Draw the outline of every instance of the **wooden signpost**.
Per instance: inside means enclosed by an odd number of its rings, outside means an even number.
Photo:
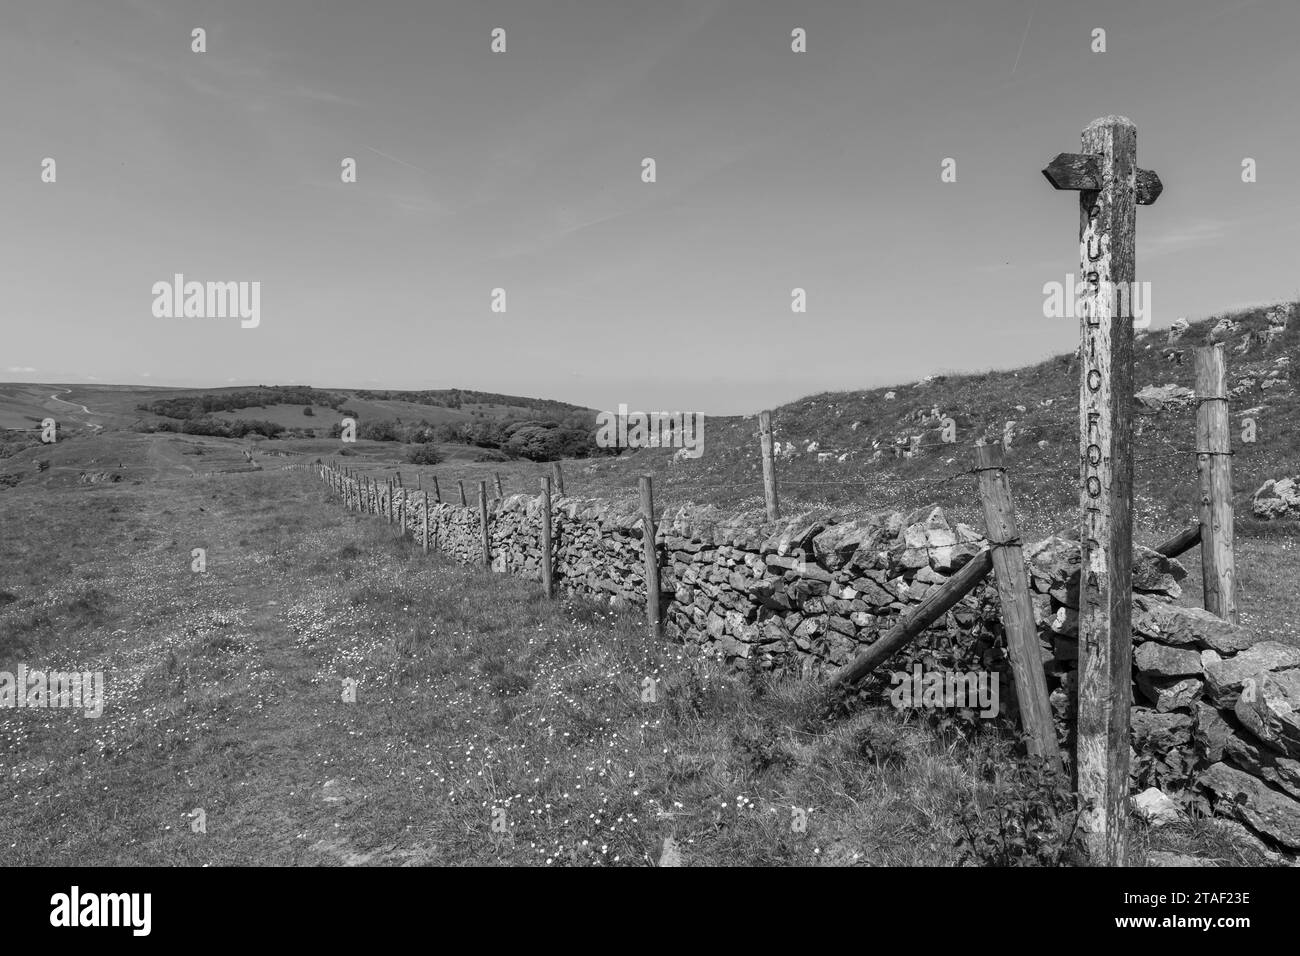
[[[1082,530],[1079,608],[1079,670],[1076,760],[1077,789],[1085,810],[1082,818],[1094,864],[1117,866],[1126,864],[1131,691],[1131,554],[1133,351],[1132,294],[1134,280],[1136,204],[1152,204],[1163,189],[1157,174],[1136,168],[1136,126],[1124,116],[1107,116],[1095,120],[1083,130],[1081,154],[1059,154],[1042,173],[1056,189],[1080,191],[1081,350],[1080,429]]]

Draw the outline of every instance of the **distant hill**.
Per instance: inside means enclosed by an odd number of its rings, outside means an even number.
[[[0,458],[8,448],[35,440],[41,420],[54,417],[63,437],[119,430],[180,432],[213,437],[243,438],[249,435],[304,439],[332,437],[345,414],[358,422],[362,436],[388,441],[428,442],[495,450],[504,458],[519,454],[545,458],[559,456],[582,457],[596,452],[593,439],[596,410],[564,402],[455,388],[417,391],[400,391],[272,385],[198,389],[93,385],[22,384],[0,384]],[[531,428],[532,440],[510,439],[524,427]]]
[[[787,504],[887,507],[941,503],[982,527],[977,498],[965,472],[972,466],[972,447],[978,438],[1000,441],[1007,422],[1012,422],[1008,472],[1023,526],[1039,534],[1075,522],[1078,504],[1077,465],[1079,368],[1074,355],[1068,353],[1022,369],[929,377],[915,382],[865,390],[821,393],[773,408],[774,438],[782,446],[777,465],[779,495]],[[1194,387],[1193,348],[1215,340],[1225,342],[1234,444],[1234,474],[1239,524],[1248,530],[1251,494],[1268,478],[1300,473],[1300,370],[1300,308],[1292,303],[1215,316],[1192,324],[1180,336],[1168,330],[1138,333],[1135,351],[1135,391],[1154,386]],[[636,474],[654,472],[656,501],[667,507],[685,500],[760,508],[763,501],[757,416],[707,418],[703,457],[675,461],[671,449],[645,449],[584,467],[571,485],[580,489],[634,492]],[[1146,402],[1135,400],[1135,525],[1145,529],[1172,528],[1196,515],[1195,403],[1176,397],[1157,409],[1159,390]],[[944,446],[940,420],[948,416],[956,423],[956,443]],[[1241,442],[1243,416],[1257,421],[1257,442]],[[912,456],[904,451],[914,438],[923,446]]]

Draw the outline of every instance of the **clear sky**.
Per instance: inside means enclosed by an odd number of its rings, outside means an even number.
[[[1057,152],[1079,150],[1079,131],[1096,116],[1121,112],[1138,124],[1139,164],[1157,170],[1166,186],[1158,204],[1138,209],[1137,278],[1152,282],[1154,326],[1255,302],[1300,296],[1300,2],[1296,0],[636,0],[6,0],[0,7],[0,380],[207,386],[294,382],[325,386],[478,389],[560,399],[601,408],[744,413],[820,390],[867,387],[944,372],[1020,365],[1075,346],[1075,319],[1044,319],[1042,285],[1078,268],[1076,194],[1054,192],[1038,172]],[[261,282],[261,322],[154,317],[152,285],[179,272],[188,280]],[[806,289],[808,313],[791,313],[792,288]],[[493,288],[506,289],[507,313],[489,311]],[[192,28],[207,30],[207,53],[191,52]],[[791,30],[806,29],[808,52],[791,52]],[[1242,183],[1242,158],[1256,159],[1258,182]],[[343,158],[357,160],[357,183],[341,182]],[[642,158],[655,158],[657,182],[641,182]],[[956,159],[957,182],[940,182],[944,158]],[[506,53],[490,51],[494,27],[506,30]],[[40,181],[44,158],[56,160],[56,183]],[[1106,53],[1090,50],[1097,27],[1106,29]]]

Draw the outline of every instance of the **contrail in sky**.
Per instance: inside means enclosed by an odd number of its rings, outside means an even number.
[[[363,144],[364,147],[382,157],[412,169],[422,172],[428,172],[422,168],[414,165],[369,146]]]
[[[1032,9],[1025,30],[1013,68],[1012,73],[1014,73],[1019,61],[1023,48],[1026,39],[1032,22]]]

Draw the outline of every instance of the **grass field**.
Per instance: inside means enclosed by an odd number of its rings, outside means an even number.
[[[593,605],[548,603],[533,584],[427,558],[380,521],[340,511],[305,471],[281,468],[285,461],[332,457],[381,480],[399,469],[408,488],[438,475],[445,501],[500,473],[507,492],[534,492],[549,463],[472,461],[482,450],[446,445],[450,460],[433,468],[404,464],[405,447],[380,442],[246,441],[131,432],[142,390],[107,386],[0,385],[0,427],[26,428],[51,414],[66,428],[57,444],[9,447],[0,470],[0,666],[105,671],[109,700],[100,719],[58,709],[0,711],[0,864],[617,864],[828,864],[956,864],[964,811],[988,822],[1015,788],[1011,742],[903,721],[881,708],[829,718],[814,706],[816,686],[719,672],[679,645],[649,641],[638,621]],[[935,379],[896,388],[815,396],[775,409],[777,439],[792,450],[777,463],[783,510],[826,505],[845,510],[942,504],[959,519],[983,527],[966,459],[977,436],[997,437],[1014,420],[1010,478],[1024,537],[1030,540],[1076,524],[1076,373],[1065,356],[1028,369]],[[1298,322],[1266,347],[1258,341],[1267,310],[1239,314],[1229,356],[1235,427],[1246,408],[1259,420],[1259,442],[1236,445],[1237,564],[1243,622],[1260,638],[1300,643],[1300,527],[1250,519],[1249,496],[1264,479],[1300,473],[1300,401],[1288,362],[1300,346]],[[563,463],[567,492],[599,497],[632,496],[640,473],[654,474],[657,506],[668,513],[687,501],[762,510],[755,418],[709,418],[703,458],[676,463],[666,448]],[[1135,536],[1150,545],[1195,519],[1194,409],[1186,405],[1143,414],[1136,439]],[[1262,858],[1232,831],[1200,820],[1182,827],[1137,831],[1139,848],[1252,864]],[[1191,384],[1191,363],[1172,364],[1159,337],[1139,342],[1137,384]],[[957,420],[959,443],[902,458],[874,453],[926,430],[935,409]],[[1191,551],[1183,603],[1200,604],[1199,557]],[[1214,320],[1193,326],[1180,348],[1201,344]],[[192,549],[206,549],[206,571],[191,571]],[[355,704],[341,700],[345,679],[358,682]],[[204,810],[206,834],[192,831],[194,810]],[[285,405],[275,413],[326,424]],[[85,484],[82,474],[116,477],[115,483]]]
[[[268,470],[95,487],[20,487],[1,496],[0,665],[105,671],[108,701],[100,719],[58,709],[10,711],[0,714],[0,864],[647,865],[675,855],[682,864],[908,865],[956,863],[961,811],[990,803],[1014,764],[1005,740],[944,734],[878,709],[827,720],[809,703],[816,688],[798,681],[767,684],[698,664],[682,646],[648,640],[640,622],[591,605],[548,603],[535,585],[427,557],[382,522],[340,511],[305,471]],[[1223,862],[1259,863],[1259,855],[1216,826],[1202,820],[1174,830],[1138,831],[1141,849],[1173,850]],[[206,572],[191,571],[193,548],[206,548]],[[356,703],[342,701],[343,680],[357,681]],[[203,809],[206,833],[193,832],[194,810]],[[655,679],[655,701],[644,700],[645,678]]]

